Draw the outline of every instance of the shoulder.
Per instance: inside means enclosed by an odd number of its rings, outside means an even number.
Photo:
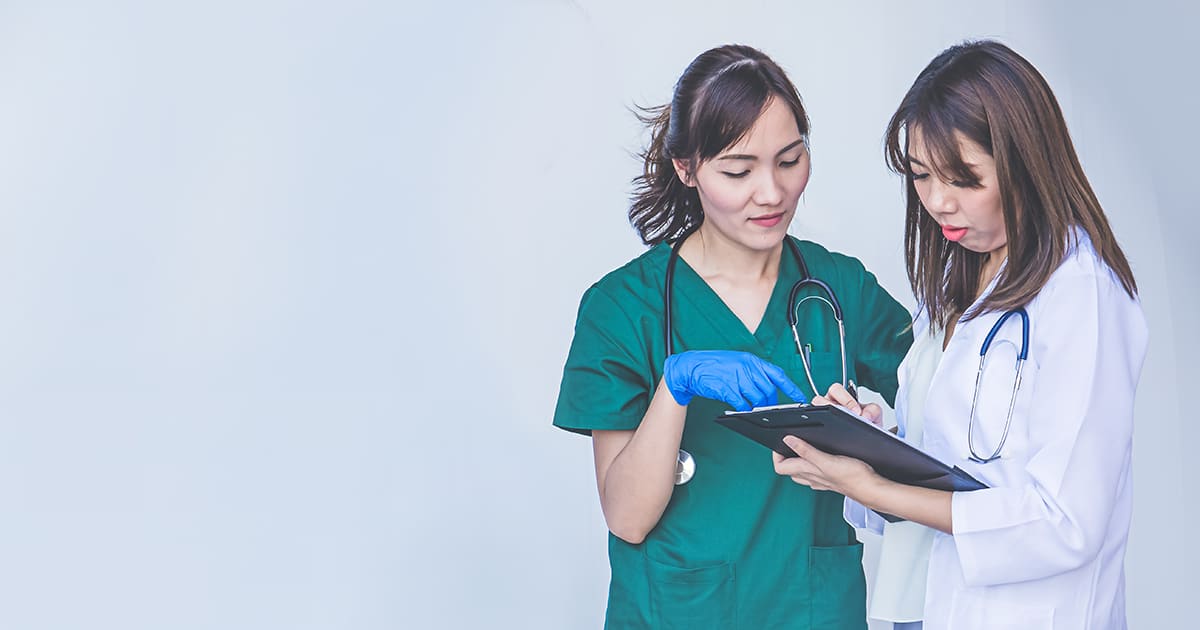
[[[1080,325],[1089,319],[1119,321],[1127,328],[1145,330],[1146,325],[1139,298],[1129,296],[1119,278],[1097,253],[1091,241],[1083,230],[1075,228],[1070,231],[1067,252],[1063,260],[1042,289],[1027,307],[1031,317],[1035,315],[1055,318],[1067,316]]]
[[[1026,305],[1029,321],[1032,349],[1030,354],[1038,353],[1038,365],[1045,365],[1043,358],[1060,354],[1075,358],[1077,365],[1087,353],[1118,353],[1126,358],[1127,362],[1116,361],[1118,365],[1139,366],[1147,347],[1149,328],[1139,299],[1129,295],[1118,277],[1097,253],[1083,230],[1073,229],[1067,252],[1059,266],[1036,296]]]
[[[614,295],[631,292],[656,291],[661,288],[664,282],[667,262],[670,254],[670,248],[664,244],[655,246],[623,265],[609,272],[592,285],[591,289]]]
[[[639,303],[650,301],[650,296],[661,294],[665,281],[667,261],[671,250],[665,243],[653,247],[625,264],[607,273],[586,290],[581,301],[581,312],[592,302],[609,302],[619,304],[626,304],[631,301]]]
[[[1093,287],[1103,296],[1109,296],[1135,302],[1125,291],[1118,277],[1097,253],[1092,242],[1085,231],[1077,227],[1069,230],[1066,254],[1061,263],[1048,280],[1040,295],[1051,294],[1085,286]]]
[[[856,258],[840,252],[832,251],[821,245],[812,241],[804,240],[789,236],[797,245],[814,277],[820,277],[833,272],[842,282],[857,281],[869,274],[862,262]]]
[[[845,291],[848,299],[856,295],[865,300],[878,300],[885,296],[888,301],[895,302],[894,298],[879,282],[874,273],[868,270],[858,258],[839,252],[830,250],[819,244],[809,241],[794,239],[799,247],[811,276],[821,280],[841,291]],[[906,324],[912,320],[912,313],[897,303],[896,305],[903,313]]]

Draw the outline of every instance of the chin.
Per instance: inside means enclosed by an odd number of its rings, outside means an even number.
[[[760,232],[742,240],[746,246],[756,250],[770,250],[782,244],[787,235],[787,226],[785,225],[777,229],[773,229],[768,232]]]

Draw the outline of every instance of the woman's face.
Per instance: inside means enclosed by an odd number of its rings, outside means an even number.
[[[1001,252],[1008,242],[1000,190],[998,186],[995,161],[981,146],[955,132],[961,157],[975,176],[974,181],[941,181],[931,167],[932,162],[918,129],[909,138],[909,163],[915,188],[924,208],[941,227],[944,237],[972,251],[982,253]]]
[[[697,189],[705,215],[701,229],[706,233],[744,248],[761,251],[778,246],[784,238],[810,174],[810,158],[794,116],[785,103],[771,97],[762,113],[744,137],[713,158],[702,163],[689,180],[682,161],[675,160],[676,171],[683,182]]]

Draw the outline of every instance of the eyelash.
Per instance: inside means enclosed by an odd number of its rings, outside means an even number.
[[[746,177],[750,171],[746,170],[738,173],[722,172],[726,176],[733,179],[740,179]],[[789,168],[797,165],[800,161],[800,157],[795,158],[797,159],[780,163],[780,166],[784,168]]]
[[[970,189],[979,187],[978,182],[965,182],[958,180],[953,180],[948,183],[952,186],[959,188]],[[911,178],[915,181],[913,182],[928,179],[929,173],[913,173]]]

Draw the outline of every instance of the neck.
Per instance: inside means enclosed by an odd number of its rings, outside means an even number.
[[[719,276],[745,281],[772,280],[777,277],[782,253],[782,242],[767,250],[750,249],[727,238],[703,223],[700,228],[681,245],[680,256],[704,278]]]
[[[1006,245],[990,252],[984,266],[986,275],[989,279],[996,274],[1007,257],[1007,247]]]
[[[1007,256],[1007,246],[1003,246],[988,253],[981,270],[976,291],[976,298],[978,298],[995,277]]]

